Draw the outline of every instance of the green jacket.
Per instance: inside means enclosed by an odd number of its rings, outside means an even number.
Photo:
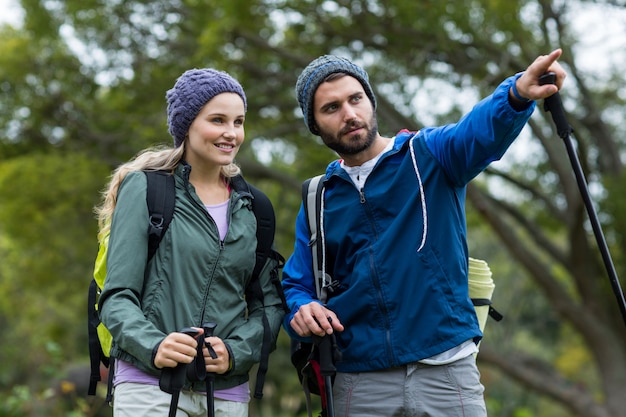
[[[167,334],[191,326],[200,326],[206,322],[218,323],[214,335],[223,339],[230,353],[233,368],[224,375],[216,375],[215,389],[229,388],[247,382],[250,368],[260,360],[263,335],[263,309],[267,315],[275,344],[284,313],[280,296],[277,289],[271,282],[270,272],[277,266],[277,261],[269,258],[260,275],[261,284],[264,294],[264,306],[257,300],[246,300],[245,291],[255,264],[256,234],[256,219],[251,207],[251,194],[232,189],[229,206],[229,228],[224,240],[220,241],[218,229],[189,181],[190,166],[183,163],[176,170],[176,199],[174,216],[153,258],[146,266],[148,239],[148,212],[146,202],[146,176],[140,172],[130,172],[119,187],[117,204],[113,214],[107,260],[107,275],[99,306],[101,319],[113,336],[111,356],[128,362],[147,372],[158,376],[160,372],[153,363],[158,346]],[[193,389],[203,390],[205,384],[201,383]]]

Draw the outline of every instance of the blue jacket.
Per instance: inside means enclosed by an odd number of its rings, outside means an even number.
[[[327,166],[325,182],[324,224],[327,253],[327,271],[341,286],[328,300],[327,307],[335,312],[346,329],[336,335],[343,358],[336,366],[341,373],[378,370],[422,360],[450,349],[470,339],[479,340],[482,336],[468,292],[468,252],[466,240],[465,197],[467,183],[494,161],[499,160],[534,112],[534,102],[524,111],[514,111],[508,100],[508,90],[517,77],[510,77],[456,124],[423,129],[417,134],[402,130],[396,137],[393,148],[382,156],[369,176],[362,190],[358,190],[337,160]],[[290,312],[285,318],[284,326],[292,337],[298,337],[288,324],[299,307],[316,299],[307,221],[302,206],[296,220],[296,238],[294,250],[283,271],[283,285]]]

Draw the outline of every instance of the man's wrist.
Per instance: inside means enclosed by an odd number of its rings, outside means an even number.
[[[516,83],[519,78],[524,74],[522,72],[515,75],[511,84],[508,91],[507,96],[509,104],[515,111],[519,112],[527,110],[531,106],[533,105],[534,101],[521,96],[518,91]]]
[[[517,81],[523,74],[524,73],[520,73],[514,80],[511,86],[510,91],[513,97],[514,98],[521,103],[528,103],[533,100],[521,96],[517,88]]]

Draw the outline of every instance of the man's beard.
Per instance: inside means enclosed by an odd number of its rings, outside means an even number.
[[[363,123],[352,122],[347,125],[340,131],[338,135],[334,135],[330,132],[319,129],[319,134],[325,145],[341,156],[348,155],[355,155],[367,149],[373,144],[378,132],[378,128],[376,116],[374,114],[370,120],[369,126]],[[345,134],[355,129],[356,128],[365,128],[367,131],[365,135],[360,134],[353,136],[346,142],[341,139]]]

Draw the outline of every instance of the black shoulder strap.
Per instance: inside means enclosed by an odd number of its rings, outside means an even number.
[[[263,300],[263,296],[258,278],[268,258],[271,258],[277,261],[277,267],[271,273],[271,279],[282,301],[283,307],[286,312],[290,310],[287,307],[278,272],[284,265],[285,260],[281,254],[274,249],[275,225],[276,224],[273,206],[269,198],[262,191],[250,184],[248,184],[250,190],[253,197],[252,208],[257,220],[257,225],[256,236],[257,240],[256,259],[255,266],[252,275],[251,283],[253,288],[251,294],[256,294],[257,298]]]
[[[89,287],[88,294],[87,308],[88,318],[88,337],[90,360],[90,377],[88,391],[88,395],[96,395],[97,382],[101,380],[100,367],[101,362],[107,367],[109,367],[109,359],[104,354],[101,347],[97,332],[97,328],[100,322],[98,312],[95,307],[98,295],[98,287],[95,279],[92,279]]]
[[[257,237],[256,261],[251,280],[250,291],[263,302],[264,297],[262,291],[259,278],[260,273],[271,253],[275,232],[275,216],[272,204],[268,197],[262,192],[252,185],[248,184],[253,196],[252,206],[257,222],[256,239]],[[261,351],[261,356],[257,373],[254,398],[260,399],[263,395],[263,387],[269,364],[269,357],[272,345],[272,337],[267,316],[263,313],[263,321],[264,333]]]
[[[309,246],[311,247],[313,262],[313,268],[315,276],[316,292],[319,300],[325,303],[327,300],[326,286],[330,284],[330,276],[326,274],[327,283],[324,285],[325,266],[323,261],[324,259],[324,248],[322,224],[321,223],[323,193],[324,189],[323,175],[319,175],[305,181],[302,186],[302,199],[306,218],[308,223],[310,234]]]
[[[149,214],[149,227],[148,232],[149,236],[148,253],[148,260],[150,260],[155,253],[173,217],[175,202],[175,180],[173,174],[163,171],[144,171],[147,179],[147,189],[146,198]]]
[[[252,204],[252,208],[257,220],[257,225],[256,236],[257,240],[256,261],[252,276],[253,280],[257,279],[264,265],[266,260],[270,256],[275,235],[275,213],[271,202],[267,196],[261,191],[250,184],[248,184],[250,190],[253,196]]]
[[[270,256],[277,260],[281,268],[284,261],[281,255],[272,249],[275,233],[275,214],[271,201],[264,193],[244,180],[242,176],[237,176],[231,179],[231,183],[234,188],[244,192],[249,192],[252,196],[252,209],[257,221],[256,237],[257,241],[255,266],[245,295],[253,299],[258,299],[264,306],[264,297],[259,278],[261,272]],[[254,398],[260,399],[263,395],[263,387],[269,363],[269,356],[273,346],[272,336],[267,315],[262,316],[264,333],[261,351],[261,356],[257,373]],[[273,270],[271,279],[283,300],[283,305],[286,306],[277,270]]]
[[[272,203],[268,197],[260,190],[247,182],[240,174],[230,179],[231,186],[237,191],[250,194],[252,197],[252,209],[256,219],[257,223],[256,237],[257,241],[255,266],[252,275],[251,283],[256,281],[268,258],[273,252],[272,247],[275,235],[275,215]]]

